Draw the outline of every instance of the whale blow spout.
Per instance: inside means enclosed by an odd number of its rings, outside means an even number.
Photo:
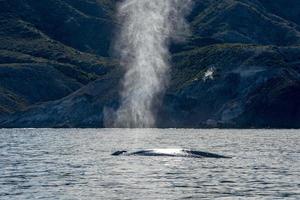
[[[119,108],[114,112],[110,109],[104,109],[104,122],[106,127],[127,128],[151,128],[156,126],[156,116],[158,108],[161,103],[161,100],[168,85],[169,77],[171,55],[169,49],[170,44],[176,42],[182,42],[189,34],[189,29],[186,21],[186,17],[191,9],[192,4],[192,0],[123,0],[118,5],[118,12],[117,19],[119,20],[120,30],[115,45],[115,52],[120,61],[120,65],[124,71],[124,76],[121,81],[120,102]]]
[[[213,153],[206,152],[200,151],[191,150],[187,149],[149,149],[145,150],[141,150],[129,152],[125,150],[119,151],[117,151],[111,154],[113,156],[154,156],[173,157],[181,157],[200,158],[232,158],[230,157],[221,155]]]

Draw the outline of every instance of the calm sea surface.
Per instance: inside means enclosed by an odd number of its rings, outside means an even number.
[[[0,200],[13,199],[68,199],[72,200],[79,199],[85,200],[94,199],[100,200],[121,199],[300,199],[300,130],[183,130],[169,129],[165,130],[157,129],[135,130],[121,129],[0,129]],[[126,149],[130,150],[145,148],[173,148],[175,147],[189,148],[212,152],[233,157],[233,159],[204,159],[169,157],[128,157],[124,156],[114,157],[110,155],[113,151]]]

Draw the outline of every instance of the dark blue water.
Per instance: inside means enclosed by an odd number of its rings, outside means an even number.
[[[0,129],[0,199],[71,199],[178,199],[300,199],[300,131],[296,130],[170,130],[150,129],[146,130],[98,129]],[[112,152],[122,149],[157,148],[179,148],[177,147],[207,151],[235,157],[231,159],[200,159],[173,157],[141,157],[111,156]]]

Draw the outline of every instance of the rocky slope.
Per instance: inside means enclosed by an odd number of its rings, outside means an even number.
[[[284,0],[203,0],[196,1],[192,13],[189,17],[192,33],[186,43],[172,45],[173,59],[173,69],[170,75],[171,83],[159,112],[158,127],[253,127],[300,128],[300,120],[300,6],[297,0],[290,0],[288,5]],[[49,0],[45,1],[23,0],[1,0],[1,16],[0,41],[1,45],[0,58],[0,111],[0,127],[103,127],[103,109],[118,107],[118,83],[121,76],[120,70],[108,55],[113,32],[116,25],[113,18],[114,1],[78,0]]]
[[[110,14],[109,3],[104,1],[98,4],[87,1],[73,1],[49,0],[45,1],[25,0],[1,0],[0,3],[0,71],[0,114],[8,114],[16,111],[25,109],[29,106],[38,103],[59,99],[77,90],[102,75],[107,73],[112,67],[111,61],[101,56],[107,55],[110,44],[108,37],[111,33],[114,22]],[[81,6],[81,10],[76,8]]]

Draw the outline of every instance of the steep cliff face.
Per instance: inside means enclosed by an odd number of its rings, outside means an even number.
[[[171,48],[173,54],[169,88],[165,97],[158,116],[158,126],[163,127],[277,127],[281,128],[300,127],[300,16],[300,6],[297,0],[290,0],[288,4],[283,0],[203,0],[195,2],[194,9],[189,17],[192,33],[189,39],[183,44],[173,44]],[[17,0],[12,1],[1,0],[0,49],[0,111],[3,115],[0,119],[0,126],[5,127],[103,127],[103,107],[113,108],[118,106],[118,84],[122,74],[120,68],[116,66],[108,55],[115,27],[114,16],[115,1],[77,0],[49,0],[45,1]]]

